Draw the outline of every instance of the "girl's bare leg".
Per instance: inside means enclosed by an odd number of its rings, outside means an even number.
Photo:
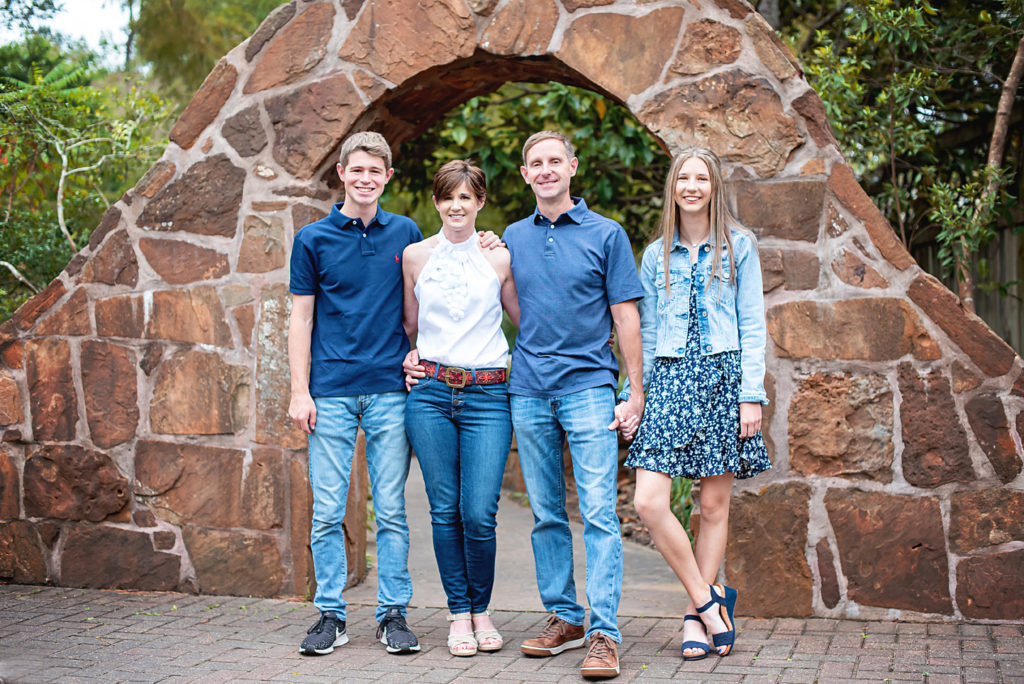
[[[733,474],[727,473],[722,475],[701,478],[699,491],[700,507],[700,532],[695,545],[695,557],[701,576],[706,583],[714,584],[724,557],[728,532],[728,522]],[[700,626],[689,621],[684,627],[684,640],[689,640],[691,636],[686,629],[694,630],[693,635]],[[692,615],[697,614],[695,603],[692,599],[686,612]],[[702,635],[691,637],[699,640]]]
[[[667,475],[642,469],[636,469],[636,488],[634,502],[637,512],[647,527],[659,551],[683,584],[693,603],[701,607],[711,600],[710,583],[703,575],[691,546],[690,540],[681,524],[671,510],[670,497],[672,479]],[[718,610],[712,609],[700,615],[709,632],[713,635],[727,630]],[[707,640],[706,635],[702,634],[692,640]],[[698,655],[697,650],[685,655]],[[721,546],[724,554],[724,536]],[[704,534],[702,518],[702,539]]]

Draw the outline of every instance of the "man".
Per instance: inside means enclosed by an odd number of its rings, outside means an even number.
[[[408,653],[421,650],[404,617],[413,589],[408,567],[409,534],[405,511],[404,489],[410,465],[410,452],[404,428],[405,390],[401,364],[410,342],[402,326],[402,285],[401,254],[407,245],[423,239],[413,220],[383,211],[377,203],[392,174],[390,147],[380,134],[362,131],[344,141],[337,169],[345,190],[344,202],[334,205],[329,216],[303,228],[295,236],[290,262],[292,303],[288,342],[291,389],[289,416],[309,437],[309,474],[313,495],[311,543],[317,586],[314,603],[321,615],[302,642],[299,653],[320,656],[349,641],[346,632],[346,602],[341,598],[347,575],[343,523],[358,426],[362,425],[366,438],[366,454],[377,526],[378,589],[377,634],[389,653]]]
[[[521,324],[513,355],[509,386],[512,418],[526,487],[535,520],[532,536],[538,586],[545,608],[553,613],[541,635],[522,643],[522,652],[535,656],[549,656],[590,643],[580,673],[587,678],[615,677],[619,672],[617,645],[621,640],[616,617],[622,582],[622,540],[616,511],[618,455],[616,429],[631,438],[643,409],[641,335],[636,302],[643,294],[626,232],[618,224],[588,209],[584,200],[570,195],[570,180],[579,168],[570,139],[560,132],[544,131],[532,135],[524,144],[521,174],[536,196],[537,208],[531,216],[509,226],[503,236],[512,256],[511,263],[521,310]],[[576,601],[571,536],[565,505],[562,450],[563,439],[568,438],[583,519],[587,566],[586,592],[590,610],[590,629],[583,630],[584,608]],[[631,385],[635,388],[628,401],[615,406],[618,366],[607,342],[613,321]]]

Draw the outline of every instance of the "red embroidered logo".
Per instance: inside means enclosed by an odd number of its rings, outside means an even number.
[[[399,256],[396,252],[395,257],[396,264],[397,263],[399,263]]]

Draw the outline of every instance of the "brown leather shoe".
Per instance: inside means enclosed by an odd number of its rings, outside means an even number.
[[[554,656],[568,649],[581,648],[584,644],[585,631],[582,625],[573,625],[552,614],[548,619],[547,623],[541,634],[534,638],[525,640],[521,646],[521,650],[524,654],[534,656]]]
[[[595,633],[590,639],[590,647],[581,667],[581,675],[585,678],[593,679],[617,677],[620,671],[617,652],[617,645],[612,639],[601,633]]]

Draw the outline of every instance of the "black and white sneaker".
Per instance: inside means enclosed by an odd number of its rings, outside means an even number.
[[[420,648],[417,638],[410,630],[398,606],[393,606],[388,608],[384,616],[380,621],[377,636],[385,646],[388,653],[397,654],[418,652]]]
[[[323,655],[331,653],[335,646],[341,646],[349,642],[346,630],[346,622],[337,618],[336,614],[330,610],[322,613],[318,621],[307,631],[307,635],[302,642],[299,652],[304,655]]]

